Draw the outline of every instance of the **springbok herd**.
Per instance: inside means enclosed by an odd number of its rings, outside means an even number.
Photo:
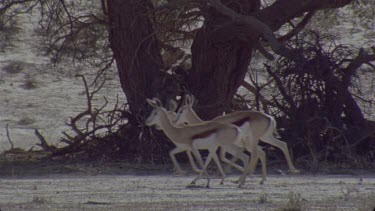
[[[247,175],[251,175],[255,169],[259,157],[262,167],[262,184],[266,179],[266,155],[262,148],[258,146],[259,140],[274,146],[282,150],[286,158],[290,173],[300,173],[294,166],[289,153],[287,144],[275,138],[276,130],[276,122],[273,117],[261,112],[255,111],[238,111],[230,113],[226,115],[217,117],[210,121],[204,121],[197,116],[192,107],[194,102],[194,96],[186,95],[183,105],[175,113],[176,105],[171,103],[170,110],[165,109],[159,99],[155,98],[146,100],[153,108],[152,112],[145,122],[146,126],[155,126],[156,129],[162,130],[165,134],[177,147],[170,151],[170,156],[178,174],[183,172],[175,156],[177,153],[186,152],[192,168],[198,175],[190,184],[195,185],[196,181],[205,175],[207,179],[207,183],[206,187],[209,187],[210,179],[206,169],[213,158],[221,174],[221,184],[223,184],[225,178],[225,174],[220,162],[217,151],[220,146],[220,159],[224,162],[242,172],[238,182],[239,187],[242,187],[245,183]],[[199,150],[208,150],[209,153],[204,163]],[[236,164],[236,159],[241,159],[243,166]],[[231,154],[233,158],[230,160],[226,157],[226,153]],[[195,163],[193,155],[201,168],[200,170]],[[246,150],[251,154],[251,158],[243,152]]]

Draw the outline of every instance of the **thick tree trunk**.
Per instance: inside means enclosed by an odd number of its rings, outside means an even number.
[[[229,20],[213,10],[207,11],[208,16],[203,26],[197,34],[192,47],[192,68],[189,75],[188,82],[190,90],[196,97],[199,101],[196,109],[199,115],[204,119],[210,119],[220,114],[224,111],[230,109],[230,105],[234,95],[244,79],[251,57],[253,43],[247,39],[242,39],[238,37],[236,31],[239,27],[234,25],[222,26]],[[258,0],[249,1],[237,0],[226,5],[230,8],[242,14],[249,14],[258,9],[260,4]],[[224,3],[229,1],[222,1]]]
[[[230,108],[230,104],[233,97],[244,78],[251,58],[251,52],[254,47],[257,47],[260,36],[259,31],[251,31],[253,29],[247,25],[240,26],[239,22],[234,22],[211,8],[205,14],[205,22],[203,26],[199,31],[194,41],[192,48],[192,69],[188,81],[190,91],[198,98],[199,102],[196,108],[197,112],[205,119],[210,119],[220,114],[224,111]],[[223,4],[242,15],[251,15],[269,26],[273,31],[277,31],[280,27],[290,20],[307,12],[315,11],[321,9],[342,7],[350,3],[353,0],[327,0],[323,1],[303,0],[278,0],[272,5],[259,11],[260,0],[235,0],[230,1],[220,0]]]
[[[110,20],[109,39],[117,66],[122,89],[126,95],[130,110],[133,115],[138,115],[143,116],[147,115],[147,107],[145,98],[155,97],[159,87],[161,87],[161,77],[160,70],[162,66],[162,59],[160,53],[160,48],[147,14],[152,7],[149,0],[108,0],[108,11]]]
[[[122,145],[120,145],[120,150],[130,159],[140,158],[142,162],[154,162],[161,161],[163,157],[168,155],[168,151],[172,144],[163,139],[160,133],[152,133],[144,127],[144,120],[149,115],[150,107],[146,102],[146,98],[158,97],[162,99],[170,89],[167,89],[170,85],[166,79],[164,72],[161,71],[163,64],[158,40],[149,17],[152,6],[149,0],[108,0],[108,12],[110,25],[109,30],[109,37],[110,45],[114,55],[122,88],[126,96],[129,107],[130,113],[124,113],[128,121],[119,131],[120,137],[125,139]],[[155,134],[157,137],[155,141]]]

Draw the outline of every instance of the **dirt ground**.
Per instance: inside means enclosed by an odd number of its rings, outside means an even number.
[[[0,211],[15,210],[367,210],[373,211],[375,204],[375,173],[367,171],[345,171],[346,173],[335,174],[331,173],[315,174],[303,172],[299,175],[289,175],[282,172],[286,168],[279,166],[269,166],[267,180],[264,185],[259,184],[260,179],[257,172],[256,176],[248,179],[246,185],[242,188],[238,188],[234,181],[238,178],[239,174],[234,173],[228,176],[223,186],[219,184],[220,179],[213,179],[210,188],[203,188],[206,180],[199,180],[197,188],[185,188],[194,177],[194,172],[183,176],[173,175],[172,165],[135,165],[122,162],[104,163],[75,163],[50,161],[46,162],[12,161],[0,159]],[[210,174],[216,174],[211,169]],[[183,167],[188,170],[187,166]]]

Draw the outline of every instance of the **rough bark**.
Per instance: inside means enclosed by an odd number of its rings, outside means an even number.
[[[192,68],[188,80],[190,91],[196,96],[199,101],[199,105],[196,111],[205,119],[213,118],[225,110],[230,108],[230,104],[233,97],[244,78],[251,58],[252,49],[254,45],[246,39],[242,39],[237,36],[238,25],[233,25],[221,26],[230,20],[225,17],[211,8],[206,11],[207,18],[203,26],[197,34],[192,46]],[[242,14],[249,14],[260,8],[259,0],[248,1],[238,0],[227,4],[228,7]],[[229,1],[223,1],[224,4]]]
[[[278,30],[283,24],[296,17],[303,15],[308,12],[313,15],[316,10],[322,9],[343,7],[353,0],[343,0],[339,1],[333,0],[318,1],[306,0],[280,0],[265,9],[259,10],[260,2],[256,0],[250,1],[237,0],[235,1],[223,1],[211,0],[210,3],[214,6],[205,11],[205,22],[203,26],[197,34],[192,47],[192,67],[188,81],[190,91],[196,96],[199,101],[197,108],[198,113],[205,119],[210,119],[229,109],[233,97],[244,78],[251,58],[251,51],[259,46],[259,39],[262,37],[269,41],[271,46],[275,52],[281,55],[296,55],[291,52],[282,52],[286,49],[268,38],[273,36],[268,33],[268,27],[273,31]],[[220,2],[232,10],[228,10],[220,4]]]
[[[110,20],[109,40],[114,54],[120,79],[122,89],[126,95],[130,110],[135,115],[140,115],[144,116],[147,109],[145,101],[146,97],[151,98],[155,96],[161,86],[161,74],[160,70],[162,66],[162,60],[157,40],[147,14],[152,7],[151,3],[147,0],[108,0],[108,12]]]

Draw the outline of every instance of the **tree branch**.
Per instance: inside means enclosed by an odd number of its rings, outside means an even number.
[[[10,137],[9,128],[8,129],[8,124],[6,124],[6,135],[9,142],[11,146],[11,150],[15,149],[14,148],[14,145]]]
[[[42,143],[38,144],[36,145],[38,145],[43,148],[43,149],[47,151],[52,152],[56,149],[56,147],[52,145],[50,146],[47,142],[42,134],[36,129],[35,129],[34,133],[40,141]]]
[[[273,105],[271,101],[267,100],[263,95],[259,94],[259,93],[256,87],[253,86],[249,83],[245,81],[243,81],[241,85],[246,89],[254,94],[258,95],[259,101],[263,104],[269,105]]]
[[[242,23],[247,26],[250,31],[257,34],[260,38],[261,37],[267,41],[272,49],[275,53],[290,59],[296,61],[296,60],[301,61],[305,60],[301,54],[296,53],[279,42],[273,32],[269,26],[258,19],[252,16],[247,16],[239,14],[227,7],[218,0],[209,0],[210,4],[219,12],[224,15],[229,17],[235,23]],[[270,54],[265,54],[261,48],[261,53],[268,58],[272,58],[268,55]]]
[[[301,31],[302,31],[307,24],[308,24],[311,19],[316,13],[315,9],[314,11],[308,12],[302,20],[289,32],[281,37],[278,38],[278,41],[281,42],[285,42],[285,41],[290,39],[296,35]]]
[[[306,12],[311,12],[324,9],[329,9],[340,8],[345,6],[354,1],[352,0],[292,0],[278,0],[273,4],[261,10],[254,12],[253,16],[257,18],[261,21],[269,26],[273,30],[271,31],[276,31],[280,29],[285,23],[294,18],[302,15]]]
[[[276,85],[277,85],[280,92],[284,98],[288,103],[291,107],[291,110],[295,110],[297,107],[292,97],[289,95],[288,94],[284,88],[283,83],[279,77],[278,78],[277,74],[272,71],[270,66],[265,64],[263,65],[265,66],[267,71],[271,77],[275,80]],[[281,105],[277,107],[282,107]],[[277,103],[276,100],[275,102]]]

